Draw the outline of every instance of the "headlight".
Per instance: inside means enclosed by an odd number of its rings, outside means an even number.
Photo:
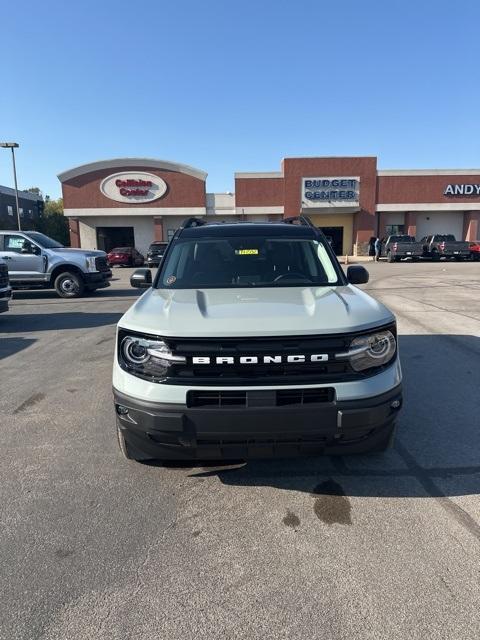
[[[168,370],[172,365],[185,363],[186,359],[182,356],[177,356],[173,354],[167,344],[161,340],[135,335],[131,335],[124,331],[119,331],[119,341],[118,354],[120,365],[130,373],[139,377],[149,379],[155,381],[166,377]]]
[[[89,256],[87,257],[86,258],[86,267],[88,272],[94,272],[98,271],[96,264],[96,260],[95,256]]]
[[[350,345],[349,351],[343,354],[337,354],[337,357],[348,359],[353,369],[358,372],[377,367],[383,366],[392,360],[396,353],[396,338],[390,330],[384,330],[376,333],[357,337],[353,339]]]

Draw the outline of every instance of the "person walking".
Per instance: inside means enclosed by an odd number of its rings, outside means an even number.
[[[371,260],[375,261],[375,247],[376,237],[371,237],[369,241],[368,248],[368,255],[373,259]]]
[[[375,249],[375,261],[378,262],[380,258],[381,250],[381,242],[379,238],[377,237],[375,241],[374,247]]]

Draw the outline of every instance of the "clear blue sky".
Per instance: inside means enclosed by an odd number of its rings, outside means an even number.
[[[332,2],[297,0],[175,1],[71,0],[17,0],[3,3],[0,42],[0,140],[16,140],[22,145],[18,153],[19,187],[38,186],[54,198],[61,193],[56,173],[82,163],[119,156],[141,156],[180,161],[208,171],[208,191],[233,190],[233,171],[276,171],[283,156],[322,155],[379,155],[379,168],[480,167],[480,1],[347,0]],[[12,185],[10,158],[5,150],[0,150],[0,184]]]

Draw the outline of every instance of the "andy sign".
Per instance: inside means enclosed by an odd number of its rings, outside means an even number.
[[[448,184],[444,192],[444,196],[480,196],[480,184]]]

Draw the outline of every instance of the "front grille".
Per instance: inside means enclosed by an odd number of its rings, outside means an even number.
[[[8,269],[7,265],[3,264],[0,264],[0,288],[4,288],[4,287],[8,286],[9,282]]]
[[[169,370],[168,381],[173,384],[230,385],[316,384],[314,383],[354,379],[358,377],[346,361],[334,361],[334,354],[347,349],[351,338],[347,336],[332,337],[300,336],[291,337],[247,339],[241,338],[220,340],[168,339],[167,341],[174,354],[186,357],[186,363],[173,365]],[[283,362],[278,364],[263,364],[263,356],[281,355],[285,359],[290,355],[305,354],[307,362],[298,363]],[[258,356],[259,364],[237,364],[239,356]],[[323,362],[308,362],[311,354],[325,354],[329,356],[328,360]],[[224,357],[233,356],[236,364],[216,364],[215,358],[220,356]],[[209,357],[211,364],[193,364],[192,356]]]
[[[337,354],[347,351],[353,338],[363,334],[371,334],[372,328],[354,333],[331,335],[248,338],[180,338],[141,334],[138,336],[163,340],[175,356],[183,356],[185,362],[171,362],[165,377],[154,381],[169,384],[209,387],[305,385],[328,384],[358,380],[380,373],[383,367],[357,372],[353,370],[348,360],[336,359]],[[395,323],[374,328],[379,331],[388,329],[396,336]],[[288,356],[305,356],[304,362],[288,362]],[[120,329],[119,336],[119,345],[125,335],[137,335],[136,333]],[[240,357],[249,358],[256,357],[257,361],[246,364],[240,363]],[[312,355],[329,357],[323,360],[312,361]],[[198,358],[208,358],[205,364],[199,364]],[[280,357],[282,361],[272,362],[272,356]],[[304,395],[301,403],[309,402],[309,398]],[[217,364],[217,357],[223,359],[224,364]],[[237,400],[232,396],[231,403]],[[267,355],[267,364],[263,361]],[[391,362],[384,366],[390,366]]]
[[[277,406],[302,405],[307,404],[333,402],[335,395],[333,388],[308,388],[304,389],[295,389],[262,391],[194,390],[187,392],[187,407],[248,407],[255,408]]]
[[[97,270],[101,272],[107,271],[111,270],[110,269],[108,265],[106,257],[99,256],[101,257],[95,257],[95,263]]]

